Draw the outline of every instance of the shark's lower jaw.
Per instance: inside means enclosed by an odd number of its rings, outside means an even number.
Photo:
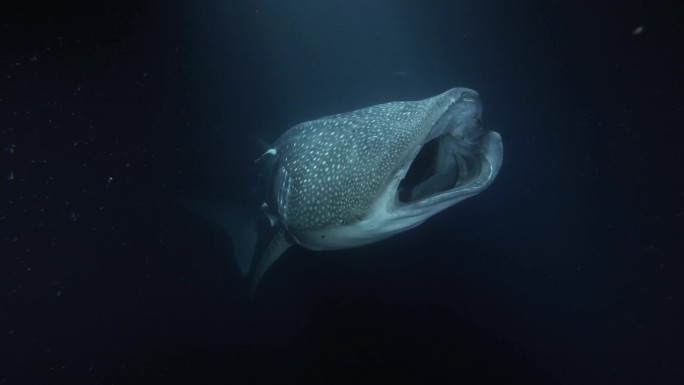
[[[405,177],[398,186],[395,197],[395,207],[397,215],[420,216],[424,215],[428,217],[471,196],[478,194],[490,185],[495,178],[502,162],[503,150],[501,139],[499,134],[495,132],[486,132],[476,143],[463,146],[461,142],[446,134],[427,143],[413,161]]]

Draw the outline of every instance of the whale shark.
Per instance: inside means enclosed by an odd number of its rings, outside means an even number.
[[[311,250],[332,250],[356,247],[379,241],[418,226],[432,216],[484,190],[494,181],[502,165],[503,151],[501,136],[497,132],[485,130],[482,123],[482,103],[478,92],[467,88],[454,88],[424,100],[390,102],[297,124],[285,132],[257,161],[261,168],[264,196],[259,208],[270,224],[272,234],[259,258],[255,258],[257,241],[255,221],[251,219],[239,222],[234,218],[250,218],[244,211],[235,211],[225,216],[233,219],[222,221],[231,238],[237,262],[244,276],[251,274],[252,294],[266,272],[290,246],[298,245]]]

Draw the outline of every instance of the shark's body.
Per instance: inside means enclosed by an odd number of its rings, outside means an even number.
[[[502,163],[503,147],[498,133],[484,130],[481,125],[482,104],[476,91],[464,88],[454,88],[437,96],[420,101],[387,103],[298,124],[284,133],[260,159],[268,177],[267,196],[262,207],[271,220],[275,235],[257,262],[252,279],[254,289],[264,273],[286,249],[295,243],[313,250],[331,250],[359,246],[378,241],[417,226],[434,214],[482,191],[494,180]],[[244,274],[248,274],[253,259],[255,238],[242,235],[233,238],[237,258]],[[421,159],[416,165],[408,172],[417,157]],[[424,147],[428,154],[419,153]]]

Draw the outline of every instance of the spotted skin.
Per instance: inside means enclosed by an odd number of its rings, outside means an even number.
[[[275,191],[279,214],[285,226],[292,230],[305,230],[347,224],[364,218],[380,187],[384,185],[397,165],[424,135],[426,124],[433,124],[435,115],[444,102],[443,95],[414,102],[393,102],[374,106],[351,112],[334,115],[298,124],[285,133],[275,144],[279,160]]]

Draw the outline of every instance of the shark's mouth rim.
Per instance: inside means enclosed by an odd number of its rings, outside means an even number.
[[[397,188],[395,201],[397,205],[403,206],[421,202],[434,201],[438,196],[456,194],[460,191],[473,191],[473,187],[477,187],[482,175],[486,170],[491,168],[486,156],[482,150],[480,141],[475,145],[470,141],[466,147],[462,145],[461,139],[456,139],[449,133],[445,133],[422,144],[416,154],[408,163],[408,168],[404,174]],[[449,159],[440,161],[440,157]],[[475,189],[479,191],[485,186]]]
[[[457,94],[452,94],[449,101],[417,147],[397,175],[399,180],[396,186],[394,202],[395,208],[428,207],[447,207],[482,191],[495,179],[502,162],[503,146],[498,133],[484,129],[482,123],[482,104],[479,96],[475,91],[464,89]]]

